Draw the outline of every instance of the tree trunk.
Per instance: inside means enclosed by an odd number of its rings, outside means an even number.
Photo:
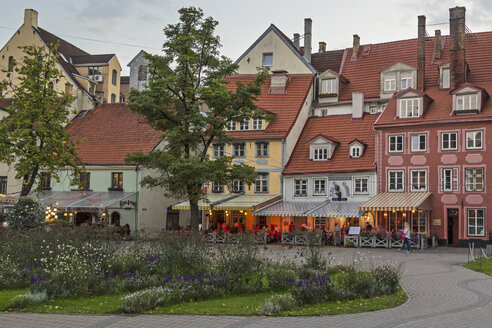
[[[190,200],[190,207],[191,215],[190,224],[192,228],[193,229],[198,230],[198,226],[201,222],[201,213],[198,206],[198,201],[194,201]]]
[[[36,167],[30,175],[27,180],[27,183],[25,179],[21,190],[20,197],[24,197],[28,195],[30,192],[32,188],[38,173],[38,168]]]

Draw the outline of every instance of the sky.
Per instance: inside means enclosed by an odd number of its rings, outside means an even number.
[[[304,18],[310,17],[313,22],[312,51],[317,53],[319,41],[327,42],[327,50],[348,48],[352,46],[353,33],[361,37],[361,45],[413,38],[417,37],[417,15],[425,15],[427,19],[427,33],[432,36],[435,29],[441,29],[443,35],[449,34],[449,7],[466,6],[466,25],[473,32],[492,31],[492,2],[488,0],[370,0],[318,0],[304,1],[282,0],[89,0],[16,0],[3,2],[0,17],[0,43],[2,47],[22,24],[24,9],[31,8],[38,11],[38,25],[50,32],[59,36],[91,54],[116,53],[123,69],[122,75],[129,74],[127,65],[141,49],[154,54],[160,54],[164,40],[163,28],[167,25],[178,23],[178,9],[182,7],[195,6],[203,9],[205,16],[210,16],[219,22],[216,32],[220,36],[222,44],[221,54],[235,60],[273,23],[291,39],[294,33],[304,34]],[[98,40],[103,42],[84,40],[79,38]]]

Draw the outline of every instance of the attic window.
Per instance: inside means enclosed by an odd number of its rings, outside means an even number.
[[[336,79],[322,79],[321,82],[320,94],[323,95],[328,95],[337,94],[337,86]]]
[[[264,53],[263,56],[262,66],[265,67],[269,67],[273,66],[273,53]]]
[[[406,99],[401,99],[398,101],[399,109],[399,117],[401,118],[405,118],[418,117],[420,112],[419,108],[420,104],[419,98],[410,98]]]
[[[353,158],[359,158],[362,154],[362,145],[361,145],[357,143],[350,147],[350,156]]]
[[[467,94],[465,95],[456,95],[456,111],[477,111],[478,109],[478,99],[477,94]]]
[[[76,117],[76,118],[80,118],[84,117],[87,113],[88,111],[86,110],[82,110],[84,111],[79,112],[77,116]]]
[[[317,161],[326,160],[328,159],[328,148],[326,147],[313,147],[313,160]]]
[[[450,88],[450,69],[448,68],[443,68],[441,71],[441,87],[442,89],[446,89]]]
[[[402,72],[401,75],[401,90],[414,87],[413,86],[413,73],[411,72]]]
[[[395,91],[396,89],[396,74],[394,73],[389,73],[384,75],[384,91]]]

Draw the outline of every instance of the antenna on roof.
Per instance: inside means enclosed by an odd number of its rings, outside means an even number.
[[[475,35],[468,26],[465,25],[465,37],[469,38],[476,39],[476,36]]]

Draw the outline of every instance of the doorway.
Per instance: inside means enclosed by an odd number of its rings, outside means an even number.
[[[179,228],[179,210],[173,210],[171,206],[167,208],[166,228],[166,230],[174,230]]]
[[[458,244],[459,234],[458,236],[459,230],[459,209],[455,208],[448,208],[447,211],[448,237],[447,235],[448,243],[448,245]]]

